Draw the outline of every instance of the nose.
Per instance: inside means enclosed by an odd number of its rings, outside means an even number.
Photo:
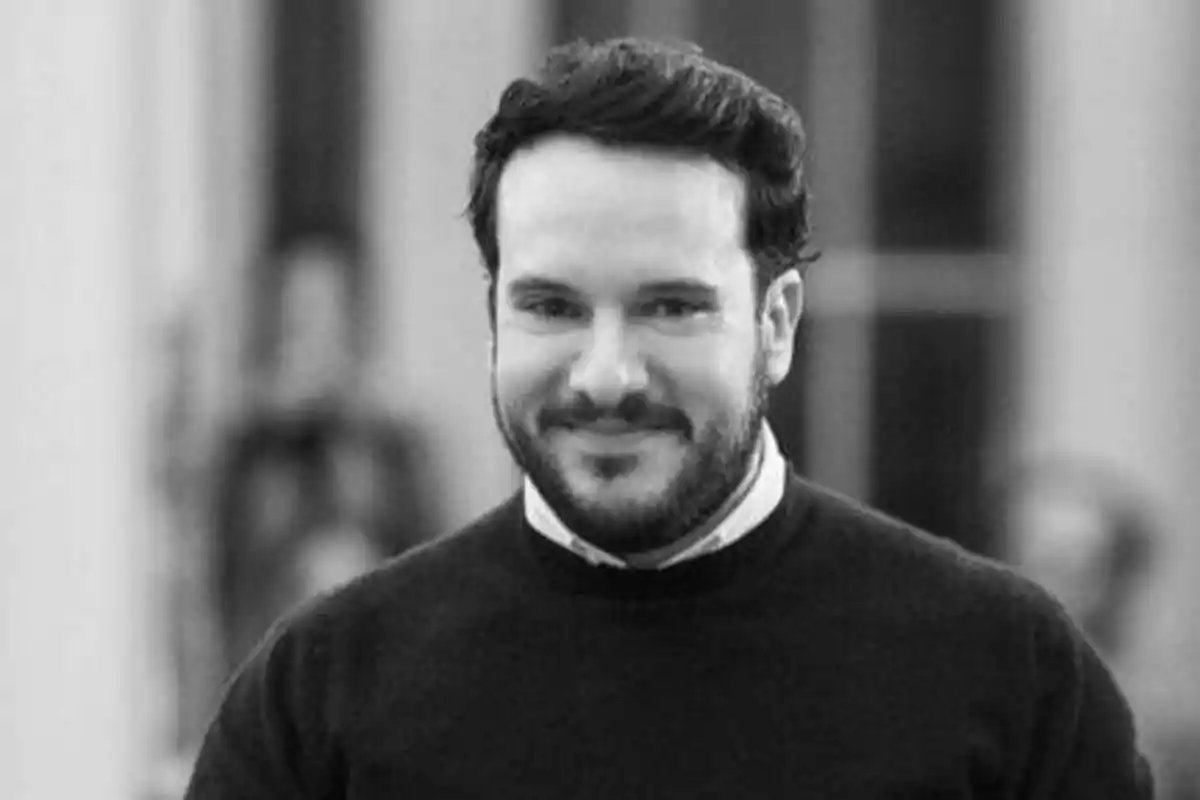
[[[628,395],[643,392],[649,379],[635,338],[629,335],[621,318],[616,314],[598,314],[594,316],[587,343],[572,367],[569,378],[569,387],[572,392],[587,396],[596,406],[615,406]]]

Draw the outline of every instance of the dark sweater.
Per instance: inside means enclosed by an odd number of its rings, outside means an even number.
[[[306,608],[276,628],[234,680],[204,742],[187,796],[193,800],[288,799],[543,798],[558,800],[649,798],[1031,798],[1096,800],[1152,797],[1126,702],[1097,656],[1044,593],[1004,569],[790,476],[781,506],[755,531],[725,550],[655,573],[591,566],[528,528],[519,495],[463,531],[408,554]]]

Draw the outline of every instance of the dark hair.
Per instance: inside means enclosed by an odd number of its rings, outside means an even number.
[[[702,154],[745,176],[747,181],[745,243],[756,264],[755,280],[760,292],[777,276],[792,267],[802,268],[816,257],[806,252],[809,240],[809,194],[804,180],[803,159],[806,141],[800,116],[789,104],[742,73],[705,57],[697,45],[670,45],[631,37],[590,44],[580,41],[550,50],[535,78],[516,79],[503,91],[497,111],[477,134],[467,213],[490,281],[494,281],[500,257],[496,231],[496,202],[501,173],[513,153],[550,133],[576,133],[607,145],[647,146]]]

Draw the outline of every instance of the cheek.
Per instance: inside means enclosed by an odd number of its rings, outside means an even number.
[[[552,394],[561,373],[559,347],[537,337],[514,335],[500,335],[497,340],[493,369],[493,373],[497,396],[501,406],[513,413],[523,415],[542,406]]]
[[[701,424],[717,417],[727,415],[733,408],[742,411],[747,401],[747,388],[751,385],[755,366],[755,351],[752,342],[723,340],[713,337],[661,349],[656,355],[656,373],[662,375],[672,402],[685,410],[694,421]]]

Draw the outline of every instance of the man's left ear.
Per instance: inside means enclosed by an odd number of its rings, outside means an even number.
[[[777,385],[785,379],[792,365],[795,343],[795,333],[803,312],[804,300],[803,281],[797,269],[790,269],[775,278],[767,289],[763,299],[760,322],[760,332],[763,347],[766,373],[771,385]]]

